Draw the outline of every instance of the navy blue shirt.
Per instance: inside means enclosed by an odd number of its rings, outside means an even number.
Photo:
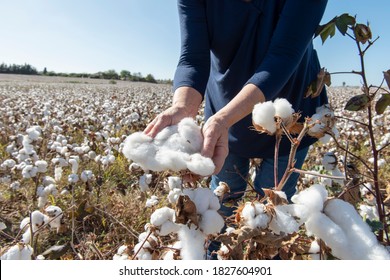
[[[208,118],[222,108],[248,83],[254,84],[264,93],[266,100],[274,100],[278,98],[286,98],[292,104],[294,109],[302,113],[302,118],[313,115],[316,108],[327,102],[325,88],[318,98],[304,98],[304,93],[311,82],[315,80],[321,67],[312,43],[313,35],[320,22],[328,0],[254,0],[250,1],[234,0],[178,0],[178,5],[181,33],[181,53],[174,79],[174,89],[184,86],[192,87],[201,93],[205,100],[205,117]],[[252,116],[248,115],[229,129],[229,148],[231,152],[246,157],[273,157],[275,141],[275,137],[257,133],[252,128]],[[280,148],[280,155],[289,154],[290,143],[287,137],[283,137]],[[317,140],[307,135],[299,147],[306,147]]]

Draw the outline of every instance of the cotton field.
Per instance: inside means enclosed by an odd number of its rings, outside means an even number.
[[[213,162],[199,153],[202,143],[201,127],[203,120],[201,111],[197,120],[185,119],[177,125],[165,129],[152,139],[141,133],[146,125],[159,113],[171,104],[171,85],[139,83],[120,81],[116,84],[88,79],[62,79],[0,75],[0,233],[1,259],[64,259],[144,260],[151,259],[177,260],[205,259],[208,243],[218,240],[219,248],[215,259],[271,259],[277,256],[284,259],[390,259],[389,246],[390,166],[390,108],[382,114],[372,116],[372,128],[376,139],[370,139],[365,115],[361,112],[346,111],[344,107],[349,98],[359,93],[360,89],[347,87],[329,88],[329,107],[319,108],[316,115],[307,120],[307,133],[321,139],[311,149],[303,170],[297,170],[301,175],[292,203],[288,205],[283,192],[269,190],[266,197],[260,198],[251,189],[248,177],[248,192],[238,206],[233,217],[222,217],[219,212],[222,197],[229,192],[229,186],[222,184],[213,193],[209,188],[209,176],[214,170]],[[254,122],[270,135],[281,128],[273,122],[278,115],[283,123],[295,114],[287,101],[281,100],[255,106],[265,106],[275,114],[267,121],[261,114],[266,111],[254,111]],[[380,199],[370,175],[375,168],[379,175]],[[183,180],[193,173],[203,178],[191,183]],[[376,145],[377,157],[372,154],[372,143]],[[385,225],[380,218],[384,213],[387,219]],[[254,165],[260,160],[254,159]]]

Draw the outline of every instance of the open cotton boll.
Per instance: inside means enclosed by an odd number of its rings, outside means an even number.
[[[338,162],[337,158],[333,152],[328,152],[323,156],[322,163],[322,164],[327,171],[331,171],[337,168],[337,164]]]
[[[78,156],[77,158],[73,158],[69,159],[69,164],[71,164],[72,169],[72,173],[76,174],[78,170],[79,165],[78,162]]]
[[[182,185],[182,179],[180,177],[174,176],[169,176],[168,179],[168,186],[170,190],[172,190],[176,188],[180,189]]]
[[[35,166],[37,167],[37,172],[42,173],[48,172],[47,171],[48,164],[47,162],[43,160],[40,160],[35,162]]]
[[[169,202],[169,203],[174,204],[176,204],[177,200],[179,197],[179,196],[183,194],[182,190],[178,188],[174,188],[176,189],[171,190],[168,195],[167,197]]]
[[[149,208],[154,206],[158,204],[159,200],[158,202],[158,197],[153,195],[150,199],[147,199],[145,206]]]
[[[215,168],[215,166],[211,158],[208,158],[203,156],[199,153],[195,153],[195,154],[190,155],[190,160],[187,164],[187,168],[192,172],[199,175],[204,176],[209,176],[214,172]]]
[[[202,215],[200,221],[199,226],[203,233],[207,235],[211,234],[215,234],[220,232],[224,225],[224,220],[220,214],[217,211],[213,210],[206,210]]]
[[[181,151],[177,151],[165,148],[161,148],[161,149],[157,151],[155,159],[160,164],[161,168],[161,169],[166,170],[178,171],[183,170],[187,168],[187,164],[190,159],[190,155]]]
[[[70,174],[68,177],[68,182],[72,184],[77,183],[79,180],[79,176],[76,174]]]
[[[284,120],[291,118],[292,114],[294,113],[294,109],[292,108],[292,104],[286,99],[282,98],[278,98],[273,102],[275,109],[275,116],[278,116]]]
[[[348,238],[342,228],[335,223],[327,216],[320,212],[316,212],[311,214],[309,219],[306,221],[305,226],[308,231],[313,234],[318,238],[323,240],[332,250],[332,252],[337,258],[342,258],[342,253],[347,249],[348,245]]]
[[[33,249],[30,245],[22,244],[17,244],[13,246],[10,249],[2,255],[0,257],[1,260],[31,260],[31,257],[33,253]]]
[[[198,230],[196,230],[194,225],[191,225],[190,228],[187,226],[180,227],[180,229],[178,232],[178,237],[181,242],[181,246],[182,246],[180,255],[181,255],[182,260],[200,260],[204,259],[205,255],[205,251],[204,247],[205,241],[205,235]]]
[[[289,204],[287,205],[279,205],[278,208],[281,209],[282,209],[282,211],[289,214],[290,216],[298,218],[298,224],[301,225],[305,222],[306,222],[312,212],[308,210],[310,209],[304,205],[300,204]]]
[[[283,208],[279,208],[277,205],[274,209],[275,213],[269,224],[269,229],[273,231],[274,233],[279,234],[282,232],[289,234],[296,232],[299,230],[299,226],[295,219],[286,213]]]
[[[265,213],[261,213],[257,215],[256,215],[254,219],[254,223],[255,227],[262,229],[263,229],[267,228],[271,218]]]
[[[125,245],[123,245],[119,247],[116,254],[113,256],[113,260],[126,260],[130,257],[129,256],[127,252],[128,247]]]
[[[275,113],[275,108],[272,102],[273,101],[267,101],[267,102],[256,104],[252,112],[252,117],[254,124],[260,126],[266,130],[271,134],[275,133],[276,129],[276,124],[274,119]]]
[[[359,207],[359,214],[365,219],[371,220],[369,221],[379,220],[379,216],[378,211],[376,206],[373,206],[362,204]]]
[[[375,235],[371,230],[367,223],[363,221],[360,216],[352,205],[340,199],[333,199],[329,201],[324,209],[325,214],[328,216],[343,229],[346,234],[351,245],[343,254],[341,257],[344,259],[390,259],[390,254],[378,241]]]
[[[245,225],[250,227],[251,228],[256,228],[256,224],[255,220],[256,212],[255,208],[251,202],[246,202],[244,207],[241,212],[241,218]]]
[[[160,226],[165,222],[169,220],[170,221],[174,221],[175,211],[172,209],[168,207],[163,207],[154,211],[151,216],[150,221],[154,226]]]
[[[323,185],[317,184],[315,184],[310,187],[309,188],[302,191],[292,197],[291,200],[296,204],[301,204],[306,206],[310,212],[317,212],[322,211],[324,202],[326,201],[328,195],[327,191]]]
[[[208,188],[197,187],[194,191],[193,190],[194,196],[192,200],[195,204],[197,209],[197,213],[202,214],[207,210],[210,209],[210,206],[215,196],[214,195],[212,191]]]
[[[186,145],[186,152],[191,153],[189,154],[195,153],[200,151],[203,143],[203,138],[200,127],[198,126],[192,118],[184,118],[179,122],[178,127],[178,133],[183,140],[184,138]]]
[[[160,236],[164,236],[168,235],[172,233],[176,233],[180,228],[180,225],[173,222],[169,220],[167,220],[160,226],[159,233]]]
[[[151,169],[148,165],[152,163],[155,164],[151,159],[155,158],[156,151],[156,147],[152,144],[153,139],[145,134],[141,132],[135,132],[127,137],[124,143],[123,151],[122,151],[126,158],[133,161],[137,163],[145,170]]]
[[[61,225],[61,220],[63,216],[63,212],[61,208],[57,206],[52,205],[45,208],[45,212],[46,212],[48,216],[45,221],[45,223],[48,223],[51,228],[59,229]]]
[[[92,171],[90,170],[86,170],[82,171],[82,172],[80,176],[80,179],[84,182],[86,182],[92,180],[94,177],[94,175]]]

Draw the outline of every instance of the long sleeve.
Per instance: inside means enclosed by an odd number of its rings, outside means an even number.
[[[178,5],[180,25],[181,41],[181,52],[180,57],[174,78],[174,89],[184,86],[188,86],[195,89],[204,96],[210,71],[210,51],[206,16],[205,12],[204,1],[198,0],[179,0]]]
[[[328,0],[287,0],[285,4],[273,35],[266,55],[256,70],[255,74],[246,82],[254,84],[262,90],[267,100],[274,99],[286,83],[297,68],[307,48],[311,42],[314,33],[323,15]]]

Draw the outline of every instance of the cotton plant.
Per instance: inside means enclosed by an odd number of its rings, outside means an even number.
[[[33,251],[34,251],[32,247],[28,244],[20,243],[17,244],[11,247],[4,253],[0,256],[1,261],[2,260],[30,260],[32,259]]]
[[[151,259],[154,251],[158,252],[161,247],[158,242],[157,236],[176,236],[178,241],[165,246],[166,252],[162,254],[163,259],[173,259],[174,255],[184,260],[205,259],[205,245],[209,237],[218,234],[224,226],[224,221],[221,215],[217,212],[220,207],[219,199],[213,193],[209,188],[181,189],[174,183],[170,192],[177,192],[176,201],[172,200],[171,203],[175,205],[175,209],[166,206],[156,209],[152,214],[150,218],[150,223],[146,227],[146,231],[140,235],[139,242],[134,248],[134,253],[137,259]],[[146,242],[145,236],[149,237]]]

